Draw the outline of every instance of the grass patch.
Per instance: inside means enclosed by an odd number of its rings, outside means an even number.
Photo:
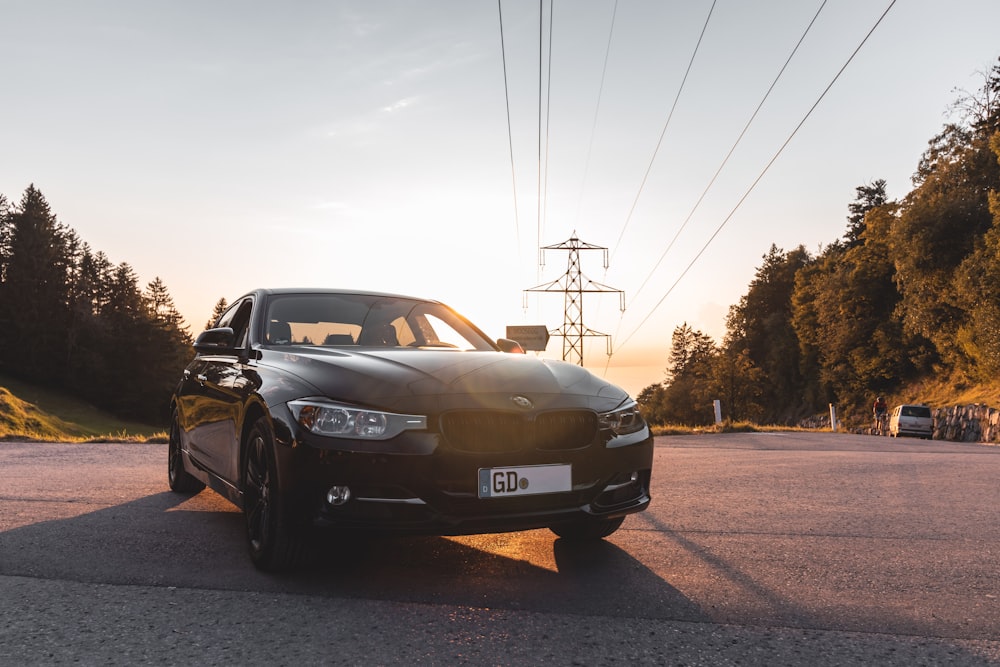
[[[689,426],[673,424],[669,425],[654,425],[650,427],[653,436],[709,434],[730,433],[748,433],[790,431],[806,431],[813,432],[819,430],[830,430],[826,428],[810,428],[794,426],[772,425],[760,425],[747,422],[732,422],[724,421],[723,423],[709,426]]]
[[[960,378],[949,377],[940,379],[932,379],[912,384],[896,395],[886,396],[890,406],[908,403],[923,403],[935,408],[974,404],[983,404],[991,406],[1000,406],[1000,381],[972,384]]]
[[[166,442],[167,436],[164,427],[121,420],[85,402],[58,392],[42,388],[4,376],[0,376],[0,439],[21,439],[66,442]]]

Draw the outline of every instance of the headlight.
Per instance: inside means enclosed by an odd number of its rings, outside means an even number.
[[[634,400],[629,400],[626,404],[613,411],[601,414],[599,417],[600,426],[602,430],[610,430],[614,435],[619,436],[637,432],[641,430],[645,425],[644,421],[639,413],[637,405]]]
[[[313,400],[298,400],[289,402],[289,407],[297,422],[304,428],[313,433],[324,436],[355,439],[384,440],[394,437],[404,431],[414,429],[426,429],[426,417],[417,415],[404,415],[374,410],[369,410],[336,403]]]

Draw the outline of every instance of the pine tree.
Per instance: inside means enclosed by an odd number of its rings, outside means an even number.
[[[215,326],[215,324],[228,307],[227,301],[224,296],[216,302],[209,320],[206,323],[204,328],[207,330]]]
[[[886,180],[878,179],[866,185],[858,186],[856,190],[856,200],[849,205],[848,227],[845,237],[848,247],[856,247],[864,242],[863,235],[865,231],[865,216],[868,211],[883,205],[888,201],[886,191]]]
[[[3,282],[0,286],[0,358],[7,369],[19,376],[37,378],[47,383],[55,382],[65,369],[66,343],[65,334],[69,326],[69,279],[72,267],[67,231],[56,219],[42,193],[31,184],[25,191],[19,204],[5,216]]]
[[[146,363],[140,374],[142,390],[142,417],[158,421],[166,421],[170,394],[183,369],[191,358],[191,337],[181,315],[177,310],[165,284],[158,277],[148,284],[143,296],[146,306],[144,327],[148,328],[149,342],[146,351]]]
[[[792,323],[792,297],[797,273],[814,261],[802,245],[788,253],[772,245],[748,290],[737,305],[731,307],[727,321],[726,347],[738,352],[746,350],[751,364],[763,374],[764,394],[761,403],[764,407],[764,418],[771,423],[794,422],[802,413],[802,397],[806,383],[800,362],[800,344]]]

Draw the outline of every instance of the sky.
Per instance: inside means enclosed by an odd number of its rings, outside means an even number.
[[[583,278],[623,293],[585,294],[581,320],[599,336],[584,338],[584,366],[633,393],[664,380],[672,332],[684,323],[722,342],[727,310],[743,296],[772,244],[786,251],[802,245],[814,253],[843,236],[856,187],[885,178],[890,199],[903,197],[929,140],[941,130],[960,90],[975,92],[1000,54],[1000,3],[995,0],[732,0],[671,2],[652,0],[339,0],[274,3],[252,1],[0,0],[0,192],[15,204],[31,183],[42,192],[59,220],[114,263],[129,263],[143,286],[159,277],[194,334],[201,331],[220,297],[231,301],[255,287],[331,287],[385,291],[442,300],[498,338],[512,325],[564,326],[564,294],[525,291],[567,279],[570,253],[538,249],[576,239],[601,249],[578,253]],[[560,359],[564,340],[553,336],[542,356]]]

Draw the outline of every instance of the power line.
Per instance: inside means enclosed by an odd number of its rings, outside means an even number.
[[[498,0],[498,8],[501,52],[502,58],[507,119],[508,136],[508,140],[510,155],[515,227],[515,233],[518,251],[520,255],[520,238],[517,195],[516,175],[515,171],[510,108],[510,99],[503,28],[502,0]]]
[[[689,61],[684,75],[657,143],[639,187],[619,236],[611,253],[611,257],[613,258],[628,226],[645,185],[673,115],[698,52],[716,4],[716,0],[712,3],[694,50]]]
[[[615,0],[613,8],[607,43],[596,105],[590,135],[584,169],[581,190],[577,205],[577,213],[576,217],[579,218],[579,212],[581,207],[584,194],[589,176],[589,166],[591,162],[591,157],[603,93],[610,53],[617,11],[618,1]]]
[[[547,221],[547,188],[548,178],[551,100],[552,60],[553,42],[554,4],[553,0],[549,0],[549,26],[548,49],[548,63],[546,80],[545,119],[545,145],[544,168],[545,172],[544,183],[540,185],[540,195],[543,205],[539,226],[539,245],[544,232],[545,225]],[[541,98],[539,104],[541,109]]]
[[[539,0],[539,29],[538,50],[539,54],[538,77],[538,110],[537,149],[538,153],[537,166],[537,190],[536,213],[536,245],[541,246],[542,230],[542,126],[543,107],[542,103],[543,95],[542,91],[544,79],[543,74],[543,45],[544,25],[543,14],[544,0]]]
[[[690,221],[704,199],[749,129],[785,71],[822,11],[828,0],[823,0],[820,6],[773,81],[716,171],[660,257],[643,282],[633,295],[633,299],[637,298],[661,264],[686,226]]]
[[[891,0],[891,2],[820,95],[778,150],[765,166],[736,204],[715,230],[703,246],[670,287],[648,313],[617,348],[621,349],[649,319],[692,267],[733,216],[808,119],[877,28],[895,4],[897,0]]]

